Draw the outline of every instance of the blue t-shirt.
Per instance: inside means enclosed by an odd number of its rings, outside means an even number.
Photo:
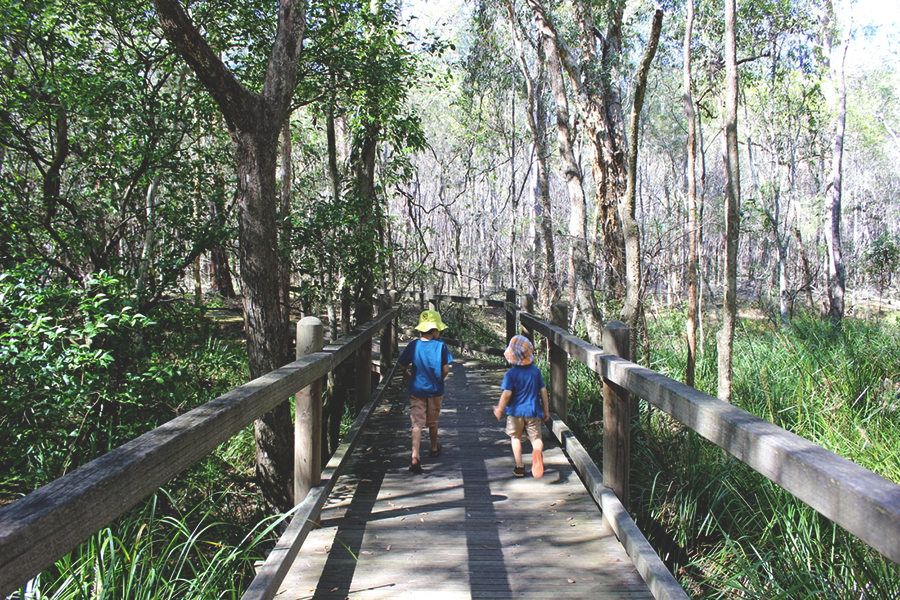
[[[540,369],[532,364],[524,366],[513,366],[506,372],[501,386],[501,390],[510,390],[513,394],[505,410],[506,414],[510,416],[529,417],[535,417],[539,418],[543,416],[543,404],[540,391],[546,387]]]
[[[411,377],[408,388],[408,394],[418,396],[429,397],[442,396],[444,392],[444,384],[442,374],[443,365],[451,363],[453,359],[446,345],[438,339],[427,340],[417,339],[409,343],[405,348],[398,359],[398,363],[402,365],[411,365]]]

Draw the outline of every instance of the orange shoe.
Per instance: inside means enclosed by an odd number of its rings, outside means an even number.
[[[544,467],[542,454],[541,450],[534,450],[532,453],[532,473],[534,478],[541,478],[544,472]]]

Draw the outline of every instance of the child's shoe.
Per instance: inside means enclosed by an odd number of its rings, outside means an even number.
[[[413,459],[410,463],[408,470],[415,474],[422,474],[422,468],[420,463],[418,459]]]
[[[534,450],[532,453],[532,473],[534,478],[541,478],[544,472],[544,468],[542,454],[542,450]]]
[[[515,467],[513,472],[515,477],[524,477],[525,471],[524,467]]]

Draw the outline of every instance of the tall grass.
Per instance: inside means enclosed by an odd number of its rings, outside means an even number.
[[[264,519],[249,531],[239,525],[224,523],[213,518],[217,504],[223,501],[222,494],[212,497],[185,513],[171,512],[176,500],[165,491],[161,491],[144,505],[100,532],[33,580],[28,589],[13,595],[12,599],[55,600],[154,600],[239,598],[253,574],[253,563],[263,557],[263,550],[279,520],[274,518]]]
[[[895,600],[900,597],[900,569],[783,490],[656,410],[635,430],[632,493],[635,516],[639,525],[691,594],[699,598],[806,598]],[[847,320],[840,331],[816,319],[796,319],[789,330],[779,330],[760,322],[743,321],[736,337],[734,403],[893,480],[900,481],[900,344],[900,330],[890,326]],[[683,376],[683,344],[679,315],[654,321],[650,333],[653,350],[652,368],[680,380]],[[707,345],[698,365],[698,389],[715,394],[715,348]]]

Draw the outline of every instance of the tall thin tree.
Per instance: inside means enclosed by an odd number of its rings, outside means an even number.
[[[846,98],[845,65],[852,27],[852,19],[849,0],[846,9],[847,19],[842,38],[839,61],[835,69],[835,81],[837,85],[837,108],[830,180],[828,184],[828,202],[827,225],[825,230],[827,246],[828,298],[828,316],[834,325],[838,325],[842,320],[845,308],[845,268],[842,248],[841,233],[842,189],[842,166],[846,113]]]
[[[736,0],[725,0],[725,65],[726,69],[725,106],[725,146],[723,154],[724,169],[726,181],[725,190],[726,213],[725,236],[725,275],[724,298],[722,313],[722,325],[718,335],[718,398],[731,402],[733,367],[732,363],[734,334],[737,315],[737,277],[740,219],[740,178],[738,152],[737,119],[738,95],[738,68],[736,54]]]
[[[685,384],[694,387],[697,354],[697,334],[699,315],[699,224],[697,194],[697,175],[696,171],[697,153],[696,118],[692,90],[692,76],[691,45],[694,17],[694,0],[687,0],[687,13],[683,49],[683,98],[685,115],[687,126],[687,172],[688,252],[687,278],[688,288],[688,308],[686,324],[687,342],[687,361],[685,373]]]

